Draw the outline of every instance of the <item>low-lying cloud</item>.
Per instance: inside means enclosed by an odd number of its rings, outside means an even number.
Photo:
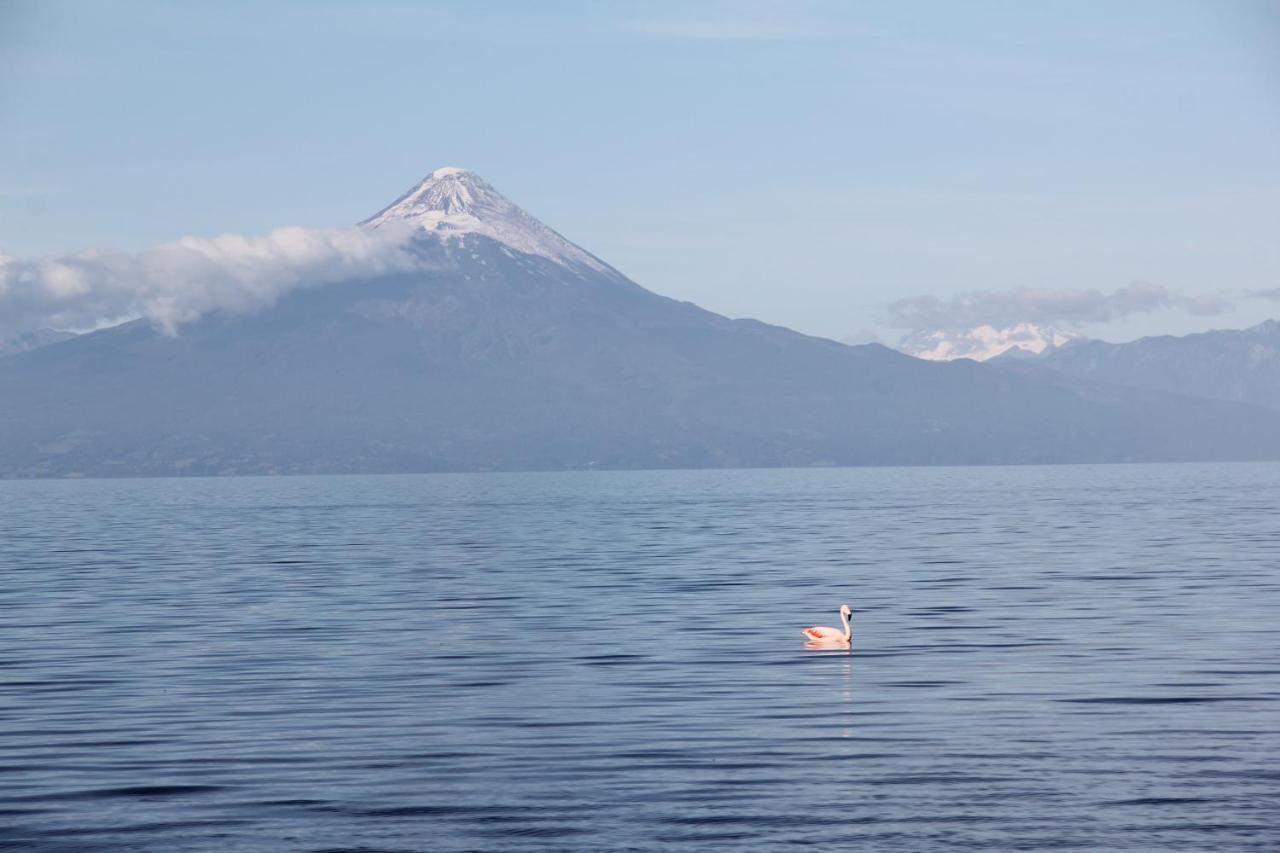
[[[897,300],[886,306],[890,325],[916,330],[926,329],[961,330],[987,325],[997,328],[1007,328],[1023,322],[1062,327],[1074,327],[1090,323],[1102,323],[1163,308],[1176,307],[1198,315],[1209,316],[1226,313],[1234,308],[1230,300],[1217,296],[1182,296],[1161,285],[1144,282],[1135,282],[1110,292],[1091,289],[1020,288],[1007,291],[972,291],[945,298],[930,296],[913,297]]]
[[[285,293],[298,288],[403,271],[416,267],[418,261],[404,248],[410,229],[309,229],[287,226],[260,237],[225,235],[213,238],[187,237],[137,253],[89,250],[41,260],[23,260],[0,255],[0,339],[43,328],[84,329],[143,316],[173,335],[179,326],[215,309],[242,312],[268,307]]]

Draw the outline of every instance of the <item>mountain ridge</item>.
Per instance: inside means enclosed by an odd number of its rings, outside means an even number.
[[[1037,363],[1077,378],[1161,391],[1171,391],[1209,399],[1224,400],[1280,409],[1280,321],[1271,319],[1242,330],[1213,330],[1181,336],[1165,335],[1144,337],[1127,343],[1113,343],[1097,340],[1075,340],[1035,358]]]
[[[77,333],[64,330],[44,328],[0,340],[0,358],[14,355],[58,343],[76,337]]]

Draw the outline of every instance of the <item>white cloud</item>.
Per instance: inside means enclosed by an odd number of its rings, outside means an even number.
[[[244,312],[267,307],[289,290],[406,270],[419,265],[404,246],[411,229],[307,229],[287,226],[259,238],[227,234],[213,238],[186,237],[136,254],[92,249],[48,259],[22,260],[0,254],[0,338],[43,328],[86,329],[121,320],[146,317],[173,335],[180,325],[215,309]]]
[[[894,301],[886,307],[890,324],[897,327],[918,330],[962,330],[988,325],[998,329],[1029,323],[1072,328],[1088,323],[1102,323],[1163,308],[1179,308],[1200,316],[1218,315],[1232,310],[1232,303],[1220,296],[1182,296],[1161,285],[1144,282],[1135,282],[1108,293],[1094,289],[1065,289],[1023,288],[1007,291],[972,291],[944,299],[933,296],[910,297]]]

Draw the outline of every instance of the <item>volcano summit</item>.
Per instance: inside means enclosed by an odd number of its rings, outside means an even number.
[[[415,187],[378,213],[361,223],[362,227],[374,229],[407,223],[445,242],[465,242],[464,238],[473,234],[502,244],[512,251],[548,259],[570,267],[578,266],[598,272],[619,275],[604,262],[572,243],[508,200],[475,173],[455,167],[445,167],[434,171]]]

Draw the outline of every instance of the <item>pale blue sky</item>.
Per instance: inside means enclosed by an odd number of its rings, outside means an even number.
[[[93,246],[135,250],[184,235],[257,234],[281,225],[342,226],[373,213],[436,166],[473,168],[515,201],[650,289],[734,316],[750,316],[839,338],[869,330],[895,340],[884,306],[899,298],[1030,287],[1114,291],[1140,280],[1185,298],[1226,297],[1236,309],[1213,316],[1191,313],[1183,303],[1085,328],[1108,339],[1246,325],[1280,313],[1280,303],[1242,295],[1280,285],[1280,2],[670,3],[288,3],[0,2],[0,251],[26,258]]]

